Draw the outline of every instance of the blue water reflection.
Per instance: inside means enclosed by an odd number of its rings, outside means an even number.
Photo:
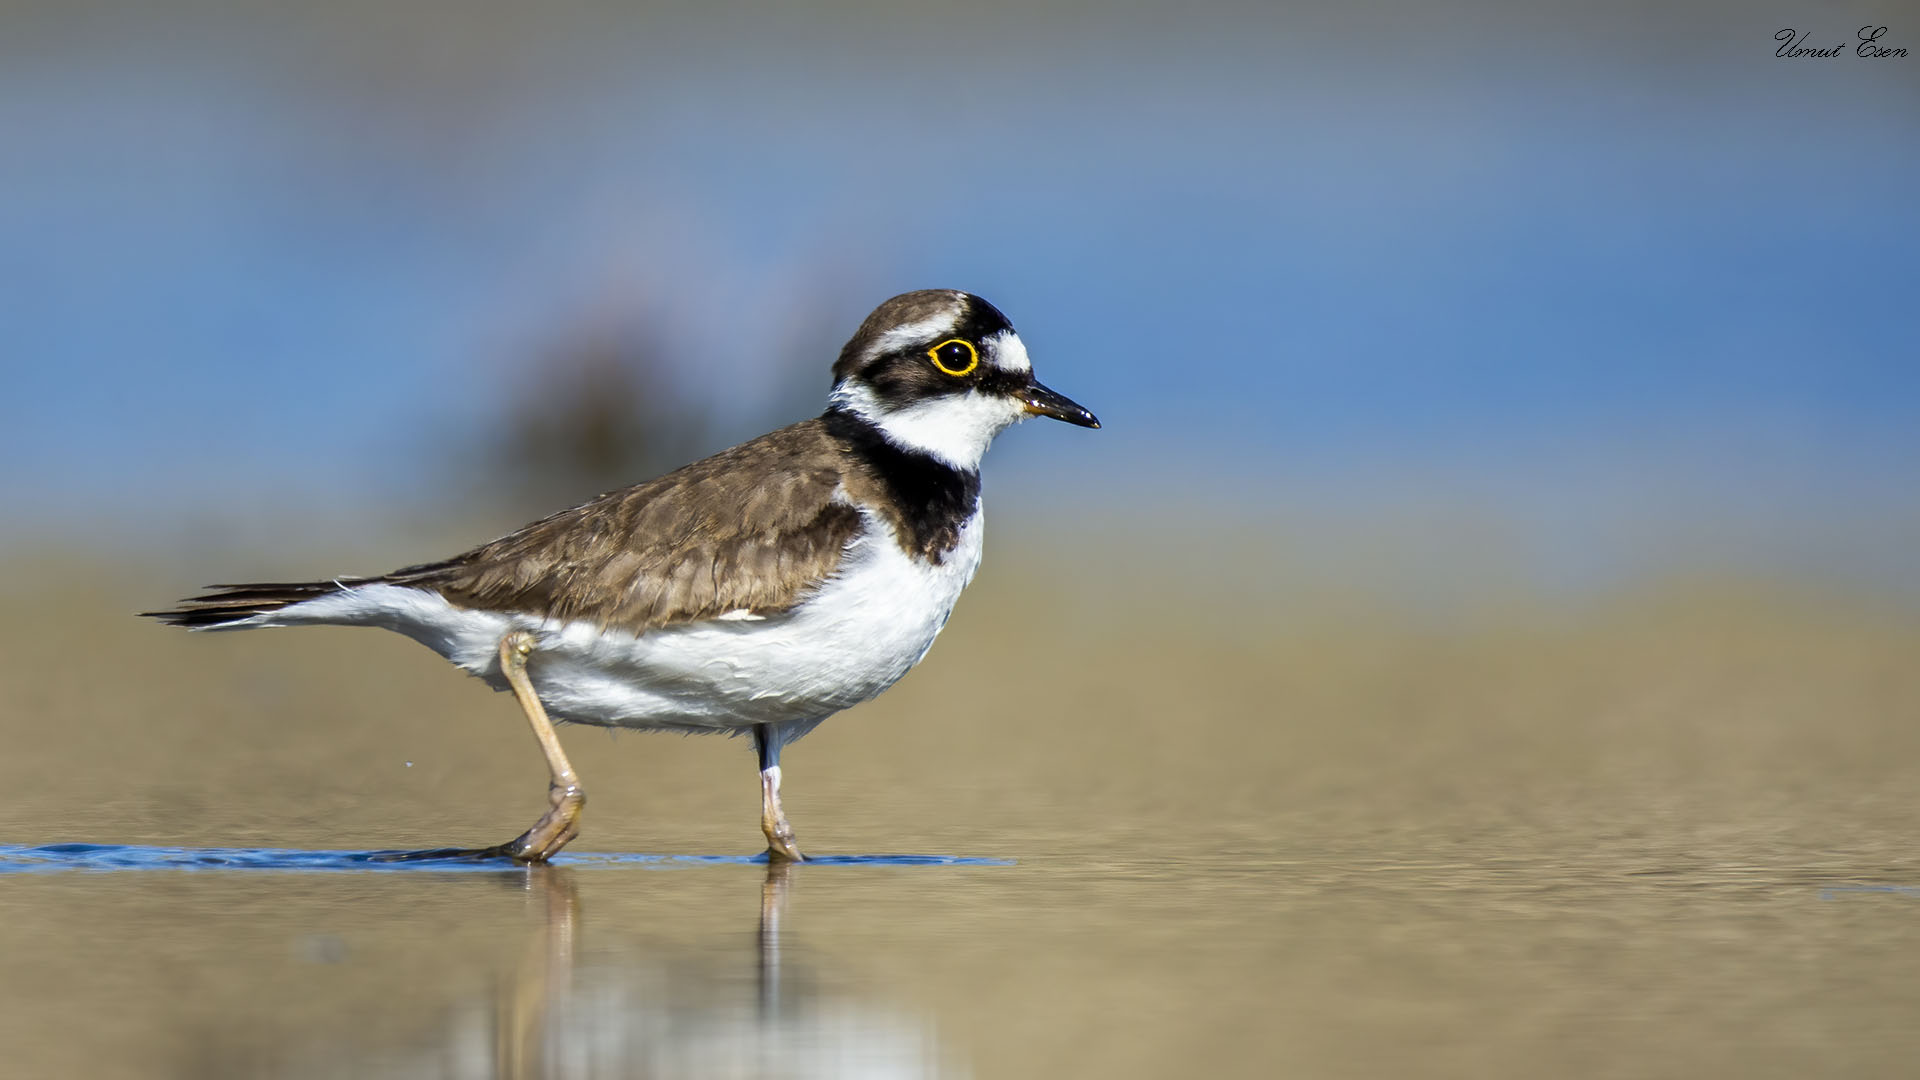
[[[0,873],[151,870],[242,869],[285,871],[412,871],[498,873],[524,869],[505,859],[449,852],[353,851],[246,848],[197,848],[67,843],[36,846],[0,845]],[[612,853],[563,853],[552,861],[556,865],[586,869],[621,867],[673,868],[697,866],[767,864],[767,856]],[[850,854],[810,856],[806,865],[915,866],[1010,866],[1012,859],[925,854]]]

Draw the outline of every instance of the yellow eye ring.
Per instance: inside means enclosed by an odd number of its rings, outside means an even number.
[[[980,360],[977,348],[971,343],[962,339],[949,339],[927,350],[927,354],[938,369],[949,376],[962,377],[970,374],[978,367]],[[965,350],[966,360],[963,366],[957,367],[950,366],[942,356],[942,352],[956,345]]]

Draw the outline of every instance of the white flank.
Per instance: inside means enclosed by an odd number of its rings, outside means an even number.
[[[973,390],[923,400],[895,409],[885,409],[866,385],[849,381],[836,386],[831,395],[832,403],[872,423],[896,446],[928,454],[957,469],[976,472],[989,445],[1000,432],[1028,417],[1023,403],[1017,399],[983,394]]]
[[[555,623],[528,616],[479,612],[455,607],[434,592],[382,584],[360,586],[246,620],[233,628],[322,624],[379,626],[411,637],[493,686],[504,689],[497,658],[498,641],[512,628],[530,629],[540,636],[527,670],[542,700],[556,719],[616,727],[740,732],[764,722],[803,730],[836,712],[872,698],[898,680],[926,654],[980,561],[984,520],[978,512],[962,529],[958,546],[937,566],[904,553],[885,521],[863,510],[867,528],[848,547],[839,571],[811,597],[791,611],[755,619],[729,617],[651,631],[640,636],[583,622]]]
[[[498,647],[501,639],[514,628],[534,628],[539,620],[454,607],[436,592],[385,584],[364,584],[224,626],[217,629],[309,625],[344,625],[377,627],[395,631],[414,639],[466,671],[487,678],[500,688],[506,685],[499,677]]]

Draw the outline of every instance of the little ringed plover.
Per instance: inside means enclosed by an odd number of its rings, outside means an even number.
[[[833,714],[884,692],[925,656],[982,557],[979,465],[991,440],[1009,426],[1036,414],[1097,429],[1092,413],[1034,380],[1026,347],[1002,313],[980,297],[947,289],[896,295],[870,314],[837,357],[826,411],[650,481],[608,493],[451,558],[364,578],[219,586],[170,610],[144,613],[170,625],[205,631],[310,625],[373,626],[404,633],[494,688],[512,690],[541,744],[550,772],[549,810],[522,836],[474,853],[542,862],[575,837],[585,793],[554,731],[552,720],[621,728],[751,734],[761,770],[762,825],[772,859],[802,859],[780,803],[781,749]]]

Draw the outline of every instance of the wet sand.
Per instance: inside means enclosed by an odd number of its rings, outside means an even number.
[[[142,570],[83,587],[73,573],[8,573],[0,648],[0,951],[0,1027],[14,1075],[577,1076],[849,1075],[1374,1076],[1906,1075],[1920,1050],[1920,855],[1920,614],[1886,603],[1792,588],[1677,585],[1603,599],[1510,605],[1447,621],[1329,603],[1224,619],[1146,599],[1076,598],[1033,568],[990,568],[924,666],[885,698],[831,721],[787,754],[788,809],[809,852],[960,856],[979,864],[851,859],[778,871],[761,864],[751,749],[737,741],[563,730],[591,796],[582,836],[555,867],[367,867],[334,853],[498,842],[540,810],[545,775],[511,704],[394,635],[330,630],[189,637],[126,616],[173,593]]]

